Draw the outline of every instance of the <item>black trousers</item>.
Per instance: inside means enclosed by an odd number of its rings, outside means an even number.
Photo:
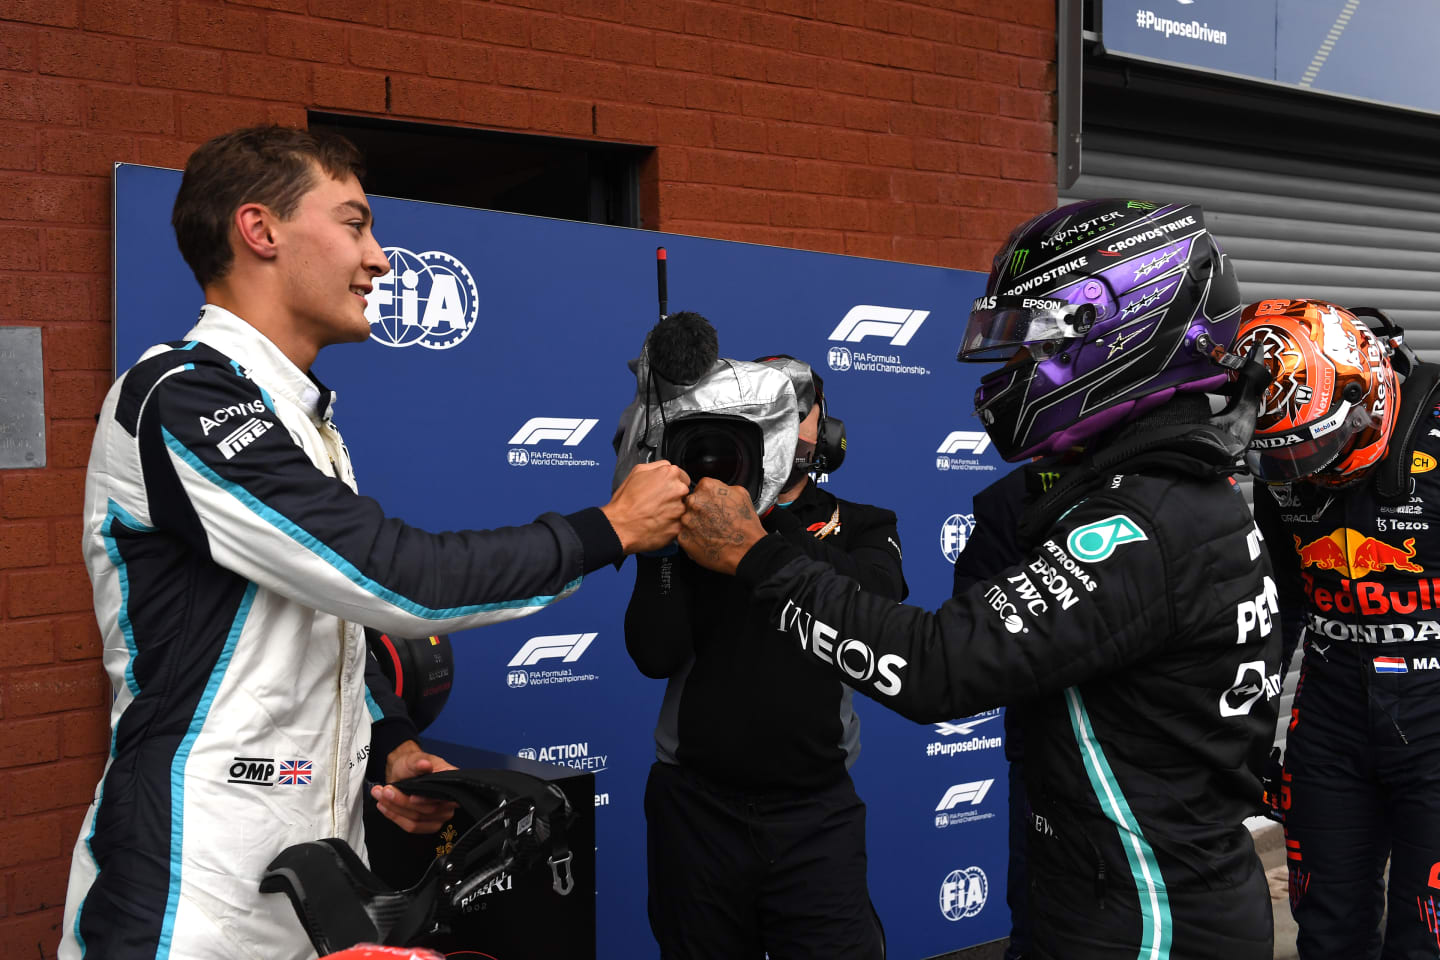
[[[1301,960],[1433,960],[1440,955],[1440,740],[1416,721],[1415,704],[1385,697],[1405,692],[1415,675],[1361,677],[1371,663],[1331,662],[1307,649],[1284,759],[1290,803],[1285,819],[1291,906],[1298,927],[1297,948]],[[1388,907],[1382,937],[1381,920],[1387,904],[1383,872],[1390,857]],[[1426,708],[1440,710],[1432,701]]]
[[[650,923],[665,960],[784,960],[881,960],[884,955],[884,933],[869,898],[866,878],[865,809],[848,775],[832,786],[812,792],[761,793],[726,790],[682,768],[657,761],[652,768],[646,791]]]

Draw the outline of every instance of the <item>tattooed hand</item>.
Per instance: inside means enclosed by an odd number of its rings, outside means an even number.
[[[694,561],[705,568],[732,575],[749,548],[766,535],[748,495],[743,488],[725,485],[712,478],[703,478],[685,499],[686,511],[681,520],[680,545]]]

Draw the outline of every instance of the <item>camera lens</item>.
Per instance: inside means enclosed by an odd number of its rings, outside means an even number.
[[[711,477],[727,484],[735,484],[745,474],[747,466],[745,452],[741,449],[734,436],[713,432],[689,436],[681,445],[678,464],[693,478]]]

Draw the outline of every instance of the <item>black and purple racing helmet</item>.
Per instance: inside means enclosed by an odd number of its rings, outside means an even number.
[[[1109,199],[1078,202],[1047,212],[1018,227],[995,258],[984,295],[974,301],[958,357],[961,361],[1011,361],[983,378],[975,399],[976,411],[1001,455],[1010,461],[1067,450],[1108,429],[1134,419],[1181,391],[1213,391],[1225,385],[1229,376],[1196,342],[1205,333],[1212,344],[1229,345],[1237,330],[1241,309],[1237,277],[1206,227],[1200,206]]]

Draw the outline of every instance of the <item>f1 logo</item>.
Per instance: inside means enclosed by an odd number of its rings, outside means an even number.
[[[948,434],[937,450],[938,454],[953,454],[963,450],[971,451],[977,456],[983,453],[989,446],[991,442],[989,435],[983,431],[954,431]]]
[[[929,311],[868,305],[858,305],[851,308],[832,332],[828,339],[832,341],[858,342],[869,336],[888,336],[892,346],[906,346],[928,315]]]
[[[967,802],[974,806],[980,804],[993,784],[993,779],[954,785],[947,791],[936,808],[937,812],[946,811]]]
[[[573,662],[579,659],[598,634],[594,633],[544,636],[529,639],[509,662],[508,666],[513,667],[530,666],[542,660],[563,658],[563,662]]]
[[[510,444],[534,445],[545,440],[563,440],[565,446],[577,446],[598,422],[598,419],[586,419],[538,417],[529,419],[509,440]]]

